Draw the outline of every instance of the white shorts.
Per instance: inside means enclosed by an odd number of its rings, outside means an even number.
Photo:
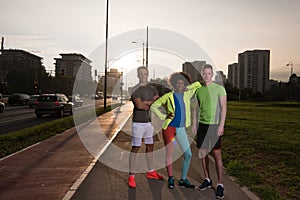
[[[132,146],[141,146],[142,140],[143,137],[144,139],[145,144],[153,144],[153,135],[154,129],[151,123],[150,122],[146,123],[143,123],[133,122],[132,127]]]

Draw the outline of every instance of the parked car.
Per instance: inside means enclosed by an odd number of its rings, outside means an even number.
[[[72,109],[73,105],[74,105],[64,94],[60,93],[57,93],[53,94],[43,94],[39,96],[36,102],[35,113],[38,118],[42,117],[42,115],[49,114],[60,117],[62,117],[67,113],[73,114]]]
[[[5,108],[5,104],[1,101],[0,102],[0,113],[2,113],[3,112]]]
[[[94,99],[97,100],[105,98],[101,95],[99,94],[98,94],[94,94],[90,96],[92,100]]]
[[[8,103],[12,106],[13,105],[27,105],[30,98],[31,97],[27,94],[18,93],[14,93],[10,95],[8,99]]]
[[[68,97],[71,102],[72,100],[72,104],[73,103],[75,107],[79,107],[83,105],[83,101],[79,96],[73,95],[75,96],[70,96]]]
[[[29,107],[35,107],[36,102],[39,96],[40,95],[31,95],[29,100],[28,103]]]
[[[2,97],[0,101],[2,101],[4,104],[8,104],[8,99],[10,95],[2,95]]]

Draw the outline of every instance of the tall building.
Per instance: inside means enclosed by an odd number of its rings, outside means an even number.
[[[201,73],[202,67],[205,63],[206,65],[206,61],[195,61],[193,62],[187,62],[183,63],[183,66],[182,71],[190,75],[192,80],[192,82],[200,80],[202,80]]]
[[[253,88],[254,93],[255,92],[263,92],[269,89],[269,80],[270,58],[270,50],[255,50],[251,51],[249,50],[242,53],[238,54],[238,59],[240,78],[240,88]]]
[[[111,68],[110,71],[107,72],[107,94],[111,95],[114,94],[120,94],[120,90],[121,84],[119,84],[123,81],[121,79],[123,76],[123,72],[120,72],[116,69]],[[105,76],[101,76],[99,79],[99,89],[102,93],[104,90],[104,86]]]
[[[78,80],[92,81],[92,68],[91,63],[92,61],[88,59],[84,56],[81,54],[71,53],[69,54],[58,54],[63,58],[55,58],[56,61],[55,66],[55,72],[56,76],[61,75],[69,77],[77,77]]]
[[[240,78],[239,67],[238,63],[232,63],[234,64],[229,64],[228,67],[228,83],[232,85],[233,87],[240,88]]]
[[[222,84],[226,82],[226,76],[223,71],[216,71],[215,74],[215,82]]]
[[[45,70],[44,66],[42,64],[42,58],[36,55],[30,53],[23,50],[13,49],[1,49],[0,52],[0,83],[8,84],[7,83],[7,75],[12,72],[15,71],[26,71],[34,73],[40,73]]]

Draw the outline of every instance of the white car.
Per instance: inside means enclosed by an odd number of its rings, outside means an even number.
[[[74,107],[81,107],[83,105],[83,101],[80,97],[75,95],[76,96],[70,96],[68,97],[70,101],[74,104]]]

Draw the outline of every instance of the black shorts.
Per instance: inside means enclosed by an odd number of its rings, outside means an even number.
[[[220,149],[221,147],[221,137],[218,137],[217,134],[218,125],[216,124],[211,125],[207,124],[199,123],[199,126],[197,132],[197,146],[198,148],[213,149]]]

